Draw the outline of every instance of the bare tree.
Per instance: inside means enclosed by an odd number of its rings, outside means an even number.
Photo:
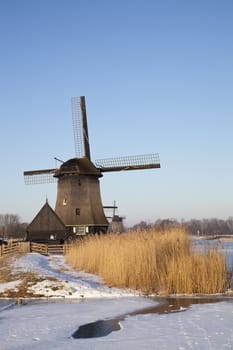
[[[230,232],[230,234],[233,234],[233,217],[231,216],[229,217],[228,218],[226,222]]]
[[[0,214],[0,225],[2,236],[8,237],[11,236],[12,232],[14,232],[19,224],[20,224],[20,219],[18,214]]]

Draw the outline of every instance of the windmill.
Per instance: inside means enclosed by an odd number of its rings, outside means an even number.
[[[105,172],[124,171],[145,169],[160,168],[159,155],[155,154],[121,157],[96,160],[94,164],[91,160],[86,110],[85,97],[75,97],[71,99],[72,109],[72,115],[76,157],[68,160],[64,162],[57,168],[27,171],[24,172],[25,184],[34,184],[50,182],[57,180],[57,195],[55,207],[55,212],[69,230],[77,235],[100,232],[106,232],[108,227],[108,222],[104,213],[101,197],[99,179]]]

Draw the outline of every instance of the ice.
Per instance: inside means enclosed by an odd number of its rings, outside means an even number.
[[[90,339],[74,339],[70,336],[81,325],[101,319],[112,317],[151,305],[154,301],[140,297],[128,298],[121,298],[114,299],[88,300],[83,301],[51,302],[30,304],[5,310],[0,313],[0,322],[1,350],[16,350],[42,349],[50,350],[91,349],[95,350],[104,349],[141,349],[186,349],[207,349],[216,350],[233,348],[233,328],[232,324],[233,314],[232,302],[227,301],[211,304],[197,304],[187,311],[162,315],[156,314],[129,316],[122,321],[120,330],[112,333],[105,337]]]

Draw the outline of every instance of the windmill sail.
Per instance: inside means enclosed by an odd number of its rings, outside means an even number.
[[[86,111],[85,97],[83,96],[79,96],[81,97],[74,97],[71,99],[72,109],[73,130],[74,134],[75,151],[77,158],[88,157],[86,158],[90,159],[90,150],[88,132],[87,120]]]
[[[141,155],[133,156],[128,156],[112,158],[97,160],[95,162],[96,167],[102,172],[124,171],[132,170],[149,169],[156,168],[160,168],[160,163],[159,156],[156,152],[156,154]]]
[[[42,170],[36,170],[28,171],[24,171],[24,180],[26,185],[36,184],[40,184],[56,182],[57,181],[55,177],[54,179],[54,175],[57,170],[58,169],[44,169]]]

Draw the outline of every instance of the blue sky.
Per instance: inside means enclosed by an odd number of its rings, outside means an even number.
[[[85,95],[86,100],[92,160],[118,156],[154,153],[159,152],[161,161],[161,169],[105,174],[101,181],[102,204],[110,205],[116,200],[119,214],[126,216],[125,224],[131,225],[142,220],[153,222],[159,218],[174,218],[181,219],[217,217],[226,218],[233,215],[233,164],[232,160],[233,134],[233,2],[229,0],[185,0],[127,0],[20,0],[1,0],[0,5],[0,38],[1,52],[0,61],[1,167],[0,180],[1,186],[0,213],[18,213],[22,221],[31,221],[44,203],[47,195],[50,204],[54,207],[56,196],[56,184],[29,186],[24,185],[23,170],[48,168],[56,166],[53,156],[66,160],[75,156],[71,115],[71,97]]]

